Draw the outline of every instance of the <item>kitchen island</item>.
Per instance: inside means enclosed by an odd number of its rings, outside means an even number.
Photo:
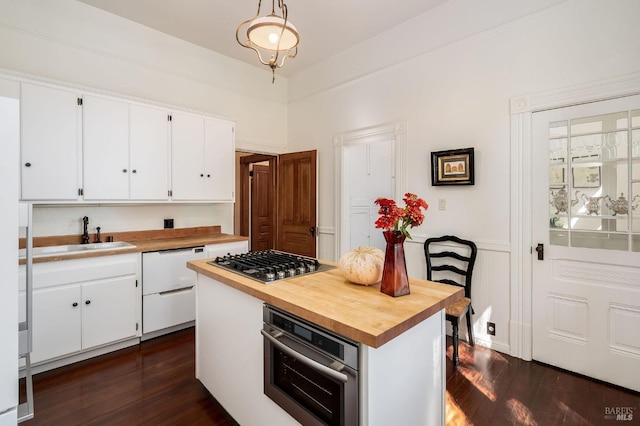
[[[360,344],[359,359],[360,425],[432,425],[445,424],[445,373],[444,306],[464,296],[461,288],[410,278],[411,295],[395,298],[380,293],[379,286],[360,286],[348,282],[337,269],[288,279],[267,285],[208,264],[203,260],[188,262],[188,267],[198,273],[196,328],[196,376],[229,413],[243,426],[298,424],[295,420],[263,394],[263,372],[262,305],[267,303]]]

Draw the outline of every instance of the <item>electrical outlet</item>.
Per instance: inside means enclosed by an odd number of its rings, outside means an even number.
[[[491,322],[487,322],[487,334],[494,336],[496,335],[495,323]]]
[[[164,219],[164,228],[166,229],[170,229],[174,228],[174,220],[172,219]]]

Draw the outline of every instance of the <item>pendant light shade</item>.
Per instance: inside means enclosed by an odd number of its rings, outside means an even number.
[[[277,1],[280,14],[276,14],[276,0],[272,0],[272,9],[271,14],[260,17],[261,0],[259,0],[257,13],[255,17],[241,23],[236,29],[236,39],[241,46],[254,50],[262,64],[270,67],[273,75],[272,82],[275,81],[275,69],[283,66],[285,58],[294,58],[297,54],[297,48],[299,41],[299,35],[296,28],[288,19],[287,5],[281,0]],[[240,36],[244,31],[246,26],[246,39],[241,40]]]
[[[247,31],[247,37],[251,43],[261,48],[274,51],[280,50],[285,51],[296,47],[299,41],[297,30],[294,25],[289,22],[285,22],[282,18],[273,15],[259,18],[252,21]]]

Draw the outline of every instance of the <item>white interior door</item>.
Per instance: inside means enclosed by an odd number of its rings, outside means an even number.
[[[378,206],[373,203],[379,197],[395,199],[395,142],[392,138],[378,141],[365,142],[344,146],[343,167],[345,171],[343,178],[343,201],[347,206],[349,215],[344,218],[348,221],[346,228],[349,232],[348,246],[343,248],[342,252],[361,246],[373,246],[384,250],[385,244],[381,230],[376,229],[374,223],[377,218]]]
[[[543,260],[533,260],[533,359],[628,388],[640,392],[640,96],[629,97],[534,113],[532,122],[533,164],[540,173],[533,181],[533,242],[544,249]]]

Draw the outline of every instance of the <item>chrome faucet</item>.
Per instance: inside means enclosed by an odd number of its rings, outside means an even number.
[[[83,229],[84,227],[82,241],[83,244],[87,244],[89,243],[89,239],[88,228],[89,218],[86,216],[84,216],[82,220],[83,220]]]

